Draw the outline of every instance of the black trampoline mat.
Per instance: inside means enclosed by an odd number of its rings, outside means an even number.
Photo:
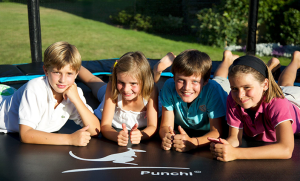
[[[123,153],[130,150],[126,147],[120,147],[114,142],[108,140],[100,136],[96,138],[92,138],[87,147],[41,145],[25,144],[21,143],[18,134],[0,134],[0,145],[1,149],[0,154],[1,165],[0,174],[0,180],[12,180],[33,181],[37,180],[50,181],[60,181],[70,180],[74,181],[91,180],[125,180],[136,181],[141,180],[145,181],[150,180],[232,180],[300,180],[299,167],[299,162],[300,140],[295,138],[295,150],[292,158],[288,160],[241,160],[225,163],[213,159],[207,147],[184,153],[180,153],[173,150],[165,151],[160,148],[160,140],[157,138],[147,141],[143,141],[138,145],[133,145],[130,149],[143,150],[146,152],[136,152],[130,164],[118,163],[114,163],[111,161],[84,161],[76,159],[69,155],[70,150],[76,156],[88,159],[96,159],[105,157],[114,154]],[[71,121],[67,121],[69,122],[61,129],[60,133],[71,133],[80,128]],[[261,144],[257,142],[245,142],[253,146]]]

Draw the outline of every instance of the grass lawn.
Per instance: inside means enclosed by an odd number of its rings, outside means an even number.
[[[78,16],[72,11],[67,12],[60,10],[51,8],[47,7],[40,7],[41,28],[42,40],[42,52],[51,44],[58,41],[67,41],[78,48],[82,56],[82,60],[95,60],[111,58],[117,58],[129,51],[140,51],[144,53],[146,57],[159,59],[172,50],[173,54],[178,54],[184,50],[189,49],[197,49],[206,53],[210,56],[212,60],[222,60],[223,49],[200,45],[195,42],[185,40],[191,37],[178,37],[164,38],[159,36],[137,31],[118,28],[104,23],[106,18],[90,18],[82,15]],[[0,53],[0,64],[10,64],[27,63],[31,62],[29,35],[28,25],[27,6],[26,4],[0,2]],[[280,58],[282,65],[286,65],[290,62],[290,58]],[[260,57],[266,62],[271,57]],[[235,54],[242,55],[245,53],[237,52]],[[108,5],[112,8],[112,4]],[[90,10],[95,12],[95,9]],[[104,10],[106,8],[101,6]]]

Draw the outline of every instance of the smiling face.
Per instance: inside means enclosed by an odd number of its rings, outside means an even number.
[[[229,79],[231,88],[231,94],[236,103],[240,105],[242,108],[247,109],[251,109],[255,111],[257,111],[258,108],[262,100],[263,94],[268,88],[268,79],[267,79],[262,83],[256,80],[252,74],[239,73],[236,75],[231,77],[230,75]]]
[[[175,88],[178,94],[184,102],[189,103],[190,103],[198,97],[203,87],[203,86],[207,84],[207,82],[203,82],[205,81],[199,76],[191,75],[193,76],[185,76],[182,74],[177,73],[174,78],[175,84]]]
[[[123,100],[127,101],[131,101],[137,99],[140,94],[141,90],[141,86],[138,80],[135,78],[131,76],[127,73],[118,73],[117,76],[117,88],[119,92],[122,96]]]
[[[67,65],[65,66],[59,70],[55,67],[51,67],[47,69],[44,67],[43,67],[45,74],[48,78],[48,81],[50,85],[55,99],[57,99],[61,98],[65,90],[66,90],[74,83],[78,73],[75,70],[71,69],[70,65]]]

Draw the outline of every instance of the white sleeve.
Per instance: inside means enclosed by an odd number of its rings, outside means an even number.
[[[29,90],[25,90],[23,93],[20,104],[19,111],[19,124],[27,125],[28,126],[34,128],[32,129],[36,129],[38,125],[41,120],[42,115],[44,111],[43,110],[44,105],[40,103],[43,102],[40,100],[44,100],[44,99],[40,97],[38,98],[36,94],[33,92]]]
[[[69,119],[74,121],[77,124],[82,126],[83,127],[82,119],[81,118],[76,108],[75,107],[74,105],[74,110],[70,116]],[[93,113],[94,113],[92,108],[86,103],[86,100],[83,94],[83,92],[81,88],[77,87],[78,93],[81,99],[88,109]]]

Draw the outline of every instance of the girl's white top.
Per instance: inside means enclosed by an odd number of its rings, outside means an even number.
[[[125,123],[128,130],[132,130],[131,129],[136,123],[138,123],[138,128],[142,128],[147,126],[147,120],[146,113],[147,111],[138,112],[123,110],[122,107],[122,96],[120,93],[118,96],[117,105],[115,108],[115,113],[112,122],[112,126],[115,128],[122,129],[122,124]],[[98,107],[94,112],[96,116],[100,119],[102,119],[102,114],[104,106],[105,98],[105,96],[103,96],[103,99]],[[143,101],[143,102],[145,106],[147,105],[148,101],[147,102],[144,98]]]

